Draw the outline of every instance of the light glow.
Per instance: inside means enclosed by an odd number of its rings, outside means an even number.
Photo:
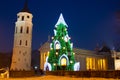
[[[51,71],[52,69],[51,64],[47,62],[44,64],[44,71],[48,70]]]
[[[106,61],[103,57],[103,59],[99,58],[101,59],[91,58],[86,58],[86,64],[87,70],[106,70]]]
[[[62,48],[61,47],[60,43],[57,39],[54,44],[56,46],[54,48],[58,50],[58,49]]]
[[[54,34],[56,37],[57,32],[54,28]]]
[[[62,58],[61,61],[61,66],[66,66],[67,65],[67,61],[66,58]]]
[[[73,63],[73,61],[70,61],[70,63]]]
[[[65,49],[65,47],[62,48]]]
[[[60,45],[57,43],[56,45],[56,49],[60,49]]]
[[[51,38],[54,39],[54,37]]]
[[[73,49],[73,43],[71,43],[71,49]]]
[[[120,70],[120,60],[115,60],[115,70]]]
[[[56,55],[58,55],[58,52],[56,52]]]
[[[59,59],[59,65],[61,65],[61,60],[62,58],[66,58],[67,62],[67,65],[69,65],[69,60],[67,55],[63,54]]]
[[[55,66],[56,66],[56,63],[52,64]]]
[[[74,65],[74,71],[79,71],[80,69],[80,62],[76,62]]]
[[[75,55],[74,51],[73,54],[74,55]]]

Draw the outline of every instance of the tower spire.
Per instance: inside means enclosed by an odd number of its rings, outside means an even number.
[[[68,26],[65,21],[63,17],[62,13],[61,13],[59,18],[55,26],[56,28],[59,24],[63,23],[61,24],[64,24],[67,28]]]
[[[26,12],[30,13],[28,6],[28,0],[26,0],[23,8],[21,11],[22,12]]]

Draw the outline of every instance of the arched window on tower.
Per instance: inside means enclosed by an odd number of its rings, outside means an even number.
[[[23,31],[23,27],[20,28],[20,33],[24,32]]]
[[[22,43],[22,40],[21,39],[19,45],[23,44]]]
[[[26,33],[29,33],[29,27],[27,27]]]
[[[22,21],[24,21],[24,16],[22,16]]]
[[[27,40],[26,39],[25,45],[27,46],[28,42],[27,44]]]
[[[16,16],[19,18],[21,16]]]
[[[28,15],[27,18],[30,18]]]

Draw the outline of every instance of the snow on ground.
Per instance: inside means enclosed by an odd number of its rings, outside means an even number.
[[[45,76],[35,77],[21,78],[7,78],[9,79],[5,78],[0,78],[0,80],[120,80],[120,79],[116,79],[108,78],[79,78],[71,77],[57,76],[52,76],[48,75],[50,76]]]

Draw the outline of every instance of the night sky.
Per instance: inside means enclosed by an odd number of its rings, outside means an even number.
[[[32,46],[33,50],[38,49],[39,49],[40,45],[47,41],[48,39],[48,35],[53,36],[54,36],[54,31],[53,33],[54,26],[56,23],[59,17],[60,13],[63,13],[64,18],[66,22],[68,25],[68,33],[71,38],[71,42],[73,42],[75,48],[76,47],[84,49],[93,50],[98,42],[100,44],[100,46],[104,43],[105,43],[111,48],[115,47],[113,45],[117,38],[118,39],[120,35],[120,34],[116,33],[116,22],[118,25],[116,14],[120,9],[120,0],[28,0],[28,5],[30,10],[33,15],[33,33]],[[0,3],[0,52],[8,52],[12,51],[13,46],[14,32],[15,27],[15,23],[17,19],[17,13],[23,8],[25,1],[26,0],[2,0]]]

